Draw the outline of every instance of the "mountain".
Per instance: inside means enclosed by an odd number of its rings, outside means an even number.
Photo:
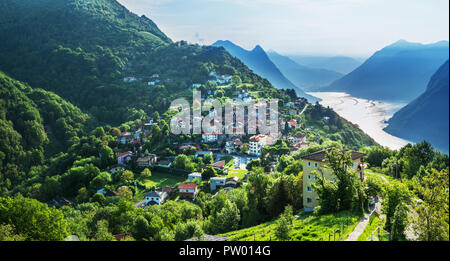
[[[401,40],[378,51],[360,66],[352,72],[323,89],[325,91],[339,91],[346,92],[354,96],[368,99],[389,101],[394,102],[410,102],[424,92],[427,83],[432,75],[449,57],[449,45],[448,41],[444,41],[432,44],[427,44],[411,43]]]
[[[434,146],[448,153],[449,149],[449,63],[448,59],[431,78],[425,92],[409,104],[400,110],[388,121],[389,125],[384,129],[389,133],[415,142],[419,142],[423,140],[427,140]]]
[[[298,64],[287,56],[283,56],[279,54],[274,51],[268,51],[267,53],[270,59],[290,81],[296,85],[304,90],[314,91],[315,87],[326,86],[343,76],[343,74],[333,71],[324,69],[320,69],[312,68]]]
[[[310,102],[314,102],[319,100],[318,98],[311,96],[307,94],[300,88],[287,79],[275,64],[271,61],[269,57],[266,53],[261,46],[257,45],[253,50],[249,51],[242,48],[236,45],[230,41],[223,41],[219,40],[212,45],[218,47],[224,47],[230,54],[239,59],[257,74],[269,80],[276,88],[281,89],[292,89],[296,90],[298,96],[307,98]]]
[[[355,58],[343,56],[325,56],[303,55],[299,55],[291,54],[287,56],[298,64],[312,68],[329,70],[341,73],[342,74],[348,74],[359,66],[363,63],[365,59],[359,58]]]

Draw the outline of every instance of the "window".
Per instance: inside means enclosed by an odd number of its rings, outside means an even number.
[[[311,166],[311,162],[308,161],[307,164],[308,168],[309,167]]]
[[[352,168],[354,168],[355,167],[353,162],[352,164]]]
[[[312,188],[309,186],[307,186],[307,192],[312,192]]]
[[[315,175],[313,179],[315,180],[313,181],[317,181],[317,177]]]
[[[308,197],[307,199],[307,203],[312,203],[312,199]]]
[[[311,180],[311,175],[307,175],[307,180]]]
[[[314,168],[317,168],[318,166],[318,164],[316,163],[314,163]]]

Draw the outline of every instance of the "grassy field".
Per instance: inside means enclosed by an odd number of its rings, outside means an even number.
[[[294,221],[293,230],[291,236],[291,240],[296,241],[325,241],[342,240],[346,239],[358,223],[362,216],[345,211],[339,213],[316,216],[312,214],[302,214]],[[263,241],[276,240],[274,233],[275,226],[275,222],[271,221],[257,226],[227,233],[220,235],[225,237],[232,241]],[[333,235],[335,231],[337,235]]]
[[[152,176],[148,179],[146,179],[142,180],[145,186],[149,189],[153,186],[157,188],[167,186],[173,186],[180,182],[182,182],[186,180],[186,178],[182,176],[177,176],[172,174],[157,172],[152,172]]]
[[[173,187],[174,186],[178,183],[182,182],[186,180],[184,177],[166,173],[158,172],[152,172],[152,176],[148,179],[145,179],[141,180],[144,184],[146,188],[147,189],[140,189],[136,188],[136,193],[134,197],[134,201],[137,202],[143,200],[145,197],[145,193],[147,193],[149,189],[153,187],[158,188],[162,187],[167,186]]]

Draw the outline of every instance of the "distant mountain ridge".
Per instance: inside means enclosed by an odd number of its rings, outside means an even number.
[[[333,82],[330,86],[323,89],[323,91],[337,91],[346,92],[354,96],[368,99],[398,102],[409,102],[416,98],[425,91],[425,87],[433,73],[449,58],[449,45],[447,41],[443,41],[432,44],[411,43],[401,40],[378,51],[360,66],[356,69],[344,77]]]
[[[307,55],[287,54],[287,56],[298,64],[309,67],[310,68],[331,70],[345,75],[349,73],[355,69],[363,63],[366,60],[362,58],[356,58],[344,56],[323,56]]]
[[[317,98],[307,94],[300,88],[287,79],[272,61],[261,46],[257,45],[254,49],[250,51],[246,50],[228,40],[224,41],[220,40],[211,45],[213,46],[225,48],[231,55],[239,59],[257,74],[264,78],[268,79],[276,88],[281,89],[292,89],[296,90],[298,96],[307,98],[310,102],[314,102],[320,100]]]
[[[389,133],[415,142],[419,142],[425,139],[429,141],[434,146],[448,153],[449,149],[449,61],[447,60],[432,77],[424,93],[412,102],[400,110],[388,121],[389,125],[384,129]]]
[[[317,88],[315,87],[325,86],[340,78],[344,76],[343,74],[330,70],[324,69],[311,68],[306,66],[301,65],[297,63],[290,58],[286,56],[281,55],[272,50],[267,52],[269,57],[273,62],[288,79],[297,86],[304,90],[313,91]]]

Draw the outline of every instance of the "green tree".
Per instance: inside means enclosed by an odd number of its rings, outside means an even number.
[[[397,241],[402,240],[404,240],[405,236],[404,232],[408,224],[408,209],[406,205],[402,202],[396,207],[392,223],[391,236],[391,240]]]
[[[176,226],[175,231],[175,240],[178,241],[182,241],[191,238],[196,237],[194,238],[199,238],[204,234],[200,224],[198,221],[194,220],[190,220],[185,223],[180,223]]]
[[[131,184],[134,180],[134,174],[133,172],[129,170],[125,170],[125,172],[124,170],[121,176],[121,181],[125,183],[126,184]]]
[[[293,228],[293,223],[294,219],[291,206],[286,206],[284,213],[276,220],[275,225],[275,236],[281,241],[289,241],[291,237],[291,235]]]
[[[433,169],[431,173],[423,178],[421,184],[418,188],[418,191],[422,196],[423,201],[416,209],[418,215],[414,222],[414,231],[419,235],[419,240],[430,241],[449,241],[449,172],[448,168],[439,172]]]
[[[96,229],[95,240],[98,241],[115,241],[115,237],[109,232],[108,227],[108,221],[104,220],[99,220],[96,225]]]
[[[204,155],[203,160],[204,164],[208,165],[213,163],[213,158],[211,154],[205,154],[205,157]]]
[[[121,198],[123,198],[127,200],[132,200],[133,196],[133,192],[130,190],[128,186],[122,186],[118,188],[117,192]]]
[[[0,223],[4,224],[8,224],[15,228],[15,234],[24,236],[25,240],[52,241],[57,241],[65,239],[69,234],[69,226],[67,221],[64,217],[62,211],[54,208],[49,208],[46,204],[38,202],[37,200],[25,198],[4,198],[0,197]]]
[[[0,241],[24,241],[24,237],[20,235],[15,234],[15,232],[13,226],[9,224],[3,225],[4,224],[0,224]]]
[[[240,147],[240,152],[243,154],[247,154],[249,149],[248,145],[249,144],[245,143]]]
[[[209,166],[207,167],[206,167],[204,171],[202,173],[202,180],[207,181],[211,179],[209,178],[215,177],[217,176],[217,172],[216,171],[213,167]]]
[[[188,170],[191,162],[188,156],[183,154],[177,155],[174,161],[174,167],[178,169]]]
[[[150,170],[147,168],[146,168],[141,172],[141,176],[143,179],[147,179],[151,178],[152,174]]]

